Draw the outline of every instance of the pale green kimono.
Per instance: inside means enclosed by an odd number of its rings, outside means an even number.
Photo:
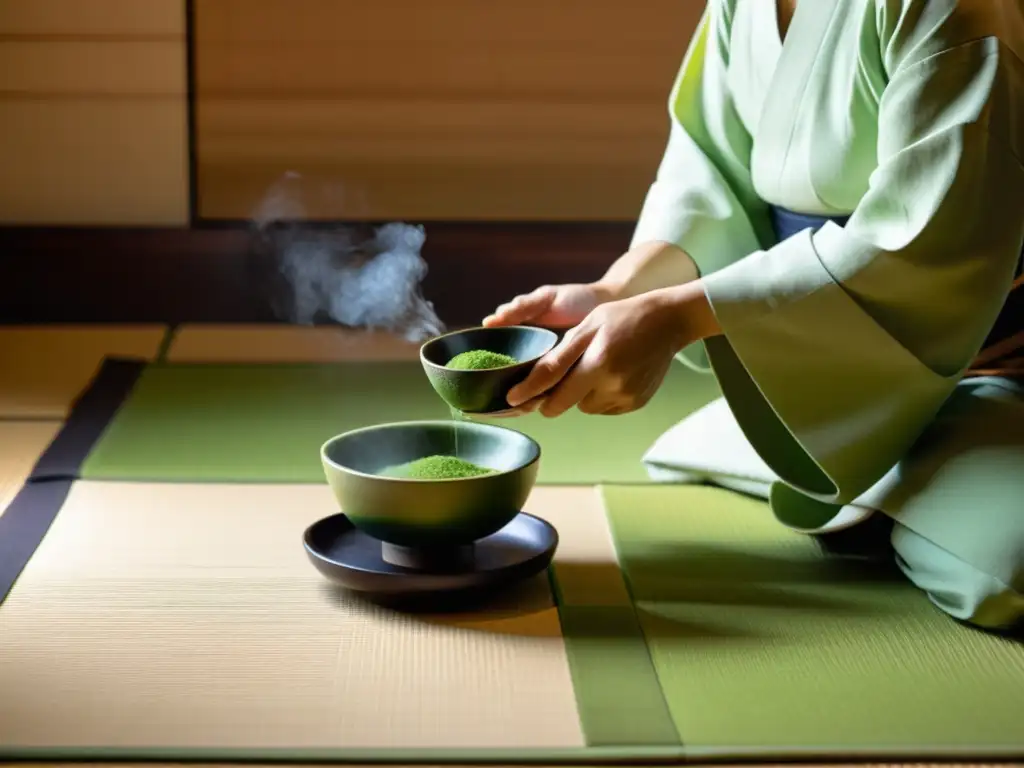
[[[963,381],[962,376],[983,343],[1010,289],[1024,239],[1024,12],[1021,0],[800,0],[784,44],[779,37],[774,0],[710,0],[671,96],[671,140],[640,217],[633,243],[661,240],[677,243],[695,259],[724,334],[682,354],[689,364],[715,372],[730,409],[749,442],[778,478],[768,493],[775,515],[802,530],[815,530],[865,494],[896,523],[892,542],[903,571],[948,613],[980,625],[1001,628],[1024,616],[1024,386],[1003,378]],[[832,223],[775,244],[767,204],[811,214],[853,214],[845,228]]]

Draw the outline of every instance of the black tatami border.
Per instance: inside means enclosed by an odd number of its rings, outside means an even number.
[[[7,598],[24,569],[37,550],[63,506],[71,489],[91,451],[134,388],[147,363],[139,360],[107,358],[103,363],[93,380],[75,402],[62,428],[37,461],[26,482],[0,517],[0,605]]]

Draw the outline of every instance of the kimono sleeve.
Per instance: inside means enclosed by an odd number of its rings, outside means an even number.
[[[646,242],[661,241],[676,244],[693,259],[702,275],[710,273],[761,248],[772,235],[766,207],[753,189],[750,171],[751,138],[737,113],[727,80],[732,12],[730,0],[709,0],[671,92],[669,103],[670,131],[667,146],[654,181],[647,194],[630,247]],[[695,345],[680,359],[698,368],[707,368],[699,345]]]
[[[914,43],[901,58],[890,42],[889,79],[879,105],[878,164],[868,189],[845,228],[830,223],[813,235],[809,230],[703,278],[706,292],[724,333],[705,342],[709,359],[736,419],[760,455],[786,484],[823,503],[850,504],[902,458],[944,404],[985,339],[1009,291],[1024,238],[1024,170],[1021,160],[1024,73],[1019,56],[993,35],[937,46],[916,27]],[[915,25],[905,18],[895,29],[909,29]]]

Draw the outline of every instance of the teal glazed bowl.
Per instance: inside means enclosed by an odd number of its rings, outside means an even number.
[[[431,550],[465,547],[506,527],[521,511],[536,482],[541,451],[537,442],[522,433],[497,425],[451,421],[421,421],[380,425],[354,430],[329,439],[320,450],[325,476],[341,510],[356,528],[386,544],[418,550]],[[382,476],[384,469],[434,455],[454,455],[495,472],[491,474],[459,479],[411,479]]]
[[[508,391],[524,380],[539,359],[554,348],[559,338],[555,332],[547,329],[524,326],[490,328],[476,328],[454,332],[437,337],[423,344],[420,351],[421,363],[432,387],[450,407],[467,414],[484,414],[509,410],[507,399]],[[510,356],[519,361],[514,365],[493,369],[459,370],[446,368],[447,363],[458,354],[472,350],[485,350]]]

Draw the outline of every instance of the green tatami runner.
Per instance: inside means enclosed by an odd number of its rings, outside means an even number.
[[[319,448],[328,437],[359,427],[397,421],[451,418],[448,408],[431,388],[418,362],[276,365],[154,364],[144,372],[135,390],[84,465],[83,476],[90,479],[173,481],[322,482]],[[661,433],[719,394],[714,379],[674,365],[658,396],[645,408],[633,414],[613,418],[570,413],[553,421],[537,415],[495,422],[528,433],[540,442],[543,451],[539,482],[545,484],[648,483],[641,460],[644,453]]]
[[[789,531],[776,522],[765,504],[710,487],[606,487],[603,492],[620,558],[667,702],[688,754],[858,756],[878,753],[951,756],[1020,753],[1024,748],[1024,645],[960,626],[938,610],[895,569],[889,556],[875,562],[823,555],[815,539]]]

